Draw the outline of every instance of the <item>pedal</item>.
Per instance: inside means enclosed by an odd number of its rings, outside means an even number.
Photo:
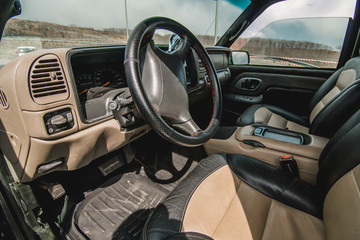
[[[124,145],[123,150],[126,161],[128,164],[132,162],[134,160],[135,156],[135,151],[131,144],[129,144],[125,146]]]
[[[98,168],[104,177],[105,176],[106,176],[118,169],[125,164],[124,161],[118,158],[112,158],[102,164],[98,166]]]
[[[53,199],[56,200],[63,196],[63,194],[64,196],[66,192],[65,190],[61,184],[53,184],[55,185],[50,185],[46,188],[47,190],[50,194]]]

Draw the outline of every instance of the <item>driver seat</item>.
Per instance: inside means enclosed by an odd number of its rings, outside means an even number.
[[[143,239],[287,239],[360,239],[360,148],[356,147],[360,140],[360,110],[335,133],[322,152],[319,161],[319,169],[316,186],[311,185],[284,171],[268,164],[247,156],[230,154],[212,155],[202,160],[199,164],[154,211],[147,221],[143,230]]]
[[[256,124],[267,125],[278,128],[287,129],[293,131],[312,134],[330,138],[343,123],[354,114],[356,110],[360,108],[360,57],[356,57],[349,60],[346,64],[327,79],[314,95],[309,104],[310,114],[307,119],[305,118],[276,106],[264,104],[256,104],[248,108],[236,121],[236,126],[244,126]]]

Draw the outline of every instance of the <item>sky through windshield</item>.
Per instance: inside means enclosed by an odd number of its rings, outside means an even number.
[[[17,18],[37,21],[41,21],[65,25],[75,25],[81,27],[89,27],[97,29],[110,28],[126,28],[125,11],[125,0],[109,0],[105,1],[91,0],[64,0],[60,1],[56,0],[32,0],[30,1],[21,1],[23,8],[22,14]],[[165,16],[179,21],[196,34],[201,35],[210,35],[214,34],[215,23],[216,1],[212,0],[146,0],[126,0],[129,28],[132,29],[139,22],[147,17],[156,16]],[[218,35],[221,36],[233,22],[249,4],[250,0],[238,1],[231,1],[223,0],[219,2],[219,9],[218,18],[219,26]]]

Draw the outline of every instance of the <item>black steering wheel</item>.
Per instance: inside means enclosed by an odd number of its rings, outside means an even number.
[[[133,100],[138,110],[147,123],[161,136],[165,139],[179,145],[188,146],[197,146],[202,144],[209,140],[215,133],[220,124],[221,108],[222,103],[220,86],[215,69],[205,49],[196,37],[187,29],[176,21],[167,18],[159,17],[153,17],[145,20],[139,23],[132,32],[129,38],[125,53],[125,59],[124,63],[128,86],[132,95]],[[186,74],[185,70],[186,58],[193,48],[204,64],[210,82],[213,108],[212,115],[207,128],[203,130],[194,122],[189,112],[189,105],[188,94],[186,88]],[[171,52],[165,52],[157,47],[152,39],[156,29],[165,29],[177,34],[183,39],[175,51]]]

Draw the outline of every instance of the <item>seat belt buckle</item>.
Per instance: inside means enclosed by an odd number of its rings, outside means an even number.
[[[283,170],[296,177],[299,177],[299,172],[298,167],[296,161],[293,157],[292,155],[283,155],[281,156],[280,157],[280,164]]]

